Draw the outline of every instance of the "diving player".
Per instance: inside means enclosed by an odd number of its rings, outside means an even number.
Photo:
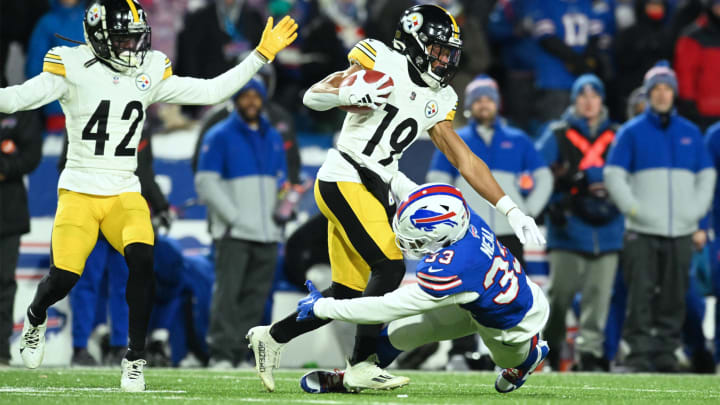
[[[541,289],[526,276],[518,260],[501,244],[485,221],[468,207],[460,191],[453,186],[437,183],[416,187],[400,205],[393,222],[398,245],[407,255],[421,259],[416,270],[417,284],[408,285],[383,296],[348,299],[324,298],[308,280],[310,294],[298,303],[298,320],[334,319],[363,324],[391,322],[384,331],[377,347],[378,362],[381,367],[387,366],[401,353],[431,342],[453,339],[476,333],[482,337],[494,362],[503,369],[496,379],[495,388],[499,393],[507,393],[520,387],[548,354],[549,348],[539,335],[549,316],[549,305]],[[353,390],[353,384],[348,373],[316,371],[304,375],[300,384],[305,391],[313,393]]]
[[[398,160],[420,134],[427,131],[435,144],[475,190],[505,216],[521,241],[528,239],[540,244],[545,242],[533,219],[523,213],[498,185],[485,163],[470,151],[452,128],[458,97],[449,85],[458,67],[462,43],[458,26],[451,14],[436,5],[419,5],[407,9],[400,20],[391,49],[377,40],[366,39],[359,42],[348,54],[350,68],[334,73],[312,87],[305,93],[304,104],[312,109],[322,111],[341,106],[366,107],[373,110],[365,114],[347,113],[336,147],[330,151],[318,174],[315,190],[316,201],[321,211],[328,219],[328,244],[333,284],[323,295],[339,298],[382,295],[397,288],[405,273],[402,251],[395,244],[395,236],[390,225],[395,206],[389,191],[391,183],[408,190],[416,185],[398,171]],[[273,369],[278,366],[283,345],[295,337],[326,324],[330,320],[315,320],[298,324],[294,313],[273,325],[252,328],[247,334],[255,356],[258,374],[267,390],[274,391]],[[391,389],[407,384],[408,378],[393,376],[380,368],[369,358],[375,351],[380,327],[376,325],[360,325],[357,330],[355,345],[346,374],[346,382],[351,381],[359,389]],[[371,84],[362,80],[366,68],[386,73],[385,77]],[[339,86],[350,75],[359,75],[351,86]],[[391,76],[394,86],[385,87]]]
[[[170,60],[164,54],[150,49],[150,29],[145,11],[136,0],[96,0],[89,3],[83,21],[86,43],[78,46],[53,48],[45,55],[43,72],[21,85],[0,89],[0,111],[8,113],[36,108],[58,99],[65,115],[69,142],[66,165],[58,182],[58,205],[52,232],[50,272],[39,283],[35,296],[27,311],[20,344],[21,357],[28,368],[36,368],[41,364],[45,348],[46,310],[68,294],[82,274],[87,257],[95,245],[99,229],[114,248],[124,254],[129,270],[126,293],[129,310],[129,348],[122,362],[121,388],[126,391],[144,391],[145,340],[154,295],[153,258],[154,236],[147,203],[140,194],[140,183],[134,173],[137,165],[137,149],[147,106],[157,102],[184,104],[213,104],[225,100],[242,87],[263,65],[272,61],[277,53],[296,39],[297,24],[287,16],[275,26],[270,17],[256,50],[238,65],[211,81],[173,76]]]

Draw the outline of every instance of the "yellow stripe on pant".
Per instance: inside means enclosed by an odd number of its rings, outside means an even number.
[[[328,245],[332,274],[332,281],[358,291],[363,291],[367,284],[372,266],[384,260],[403,260],[402,253],[395,243],[395,236],[388,220],[385,208],[361,183],[347,182],[329,182],[315,181],[315,199],[320,210],[328,220]]]
[[[125,246],[134,243],[154,244],[154,237],[148,205],[140,193],[135,192],[125,193],[113,196],[101,196],[86,194],[60,189],[56,214],[51,237],[52,262],[55,267],[81,275],[87,258],[96,245],[99,229],[116,250],[123,254]]]

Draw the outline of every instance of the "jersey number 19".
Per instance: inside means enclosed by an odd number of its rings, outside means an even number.
[[[82,140],[95,141],[95,148],[94,155],[99,156],[104,155],[105,149],[105,142],[111,137],[107,132],[107,124],[110,108],[110,100],[102,100],[86,125],[82,132]],[[128,145],[134,135],[139,124],[142,120],[144,116],[144,110],[141,102],[137,101],[131,101],[126,106],[122,116],[122,120],[130,120],[133,115],[133,112],[137,112],[137,116],[130,126],[128,131],[115,149],[114,156],[135,156],[136,148],[128,148]],[[92,131],[98,126],[95,132]]]
[[[414,140],[418,134],[418,124],[416,120],[412,118],[407,118],[398,124],[392,132],[390,138],[390,146],[392,150],[389,156],[379,161],[380,165],[387,166],[393,162],[393,156],[402,153]],[[376,130],[372,137],[367,144],[362,153],[370,157],[390,124],[399,111],[398,108],[386,102],[384,109],[387,113]],[[404,132],[409,129],[408,135],[400,139]]]

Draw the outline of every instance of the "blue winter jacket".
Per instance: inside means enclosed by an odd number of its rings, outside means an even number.
[[[85,42],[83,26],[84,12],[84,2],[79,0],[77,6],[69,7],[62,6],[59,0],[49,0],[51,10],[41,17],[36,24],[28,44],[27,55],[25,70],[26,78],[29,79],[41,73],[45,54],[53,47],[65,45],[69,45],[69,43],[56,37],[55,33],[76,41]],[[63,115],[59,102],[56,101],[45,106],[43,110],[46,115]]]
[[[692,122],[672,112],[667,126],[663,127],[660,115],[649,110],[624,124],[619,130],[609,154],[604,172],[608,191],[620,210],[627,215],[627,230],[648,234],[671,237],[687,236],[698,229],[698,223],[708,212],[713,196],[716,173],[700,131]]]
[[[277,242],[281,240],[281,228],[272,220],[272,216],[280,186],[286,179],[287,169],[282,137],[270,124],[266,118],[261,117],[259,129],[254,131],[242,120],[238,113],[234,112],[228,117],[211,128],[204,137],[200,152],[195,183],[198,196],[208,205],[212,236],[218,238],[229,236],[234,238],[259,242]]]
[[[598,254],[621,250],[623,245],[624,221],[623,216],[619,214],[609,222],[603,225],[591,225],[574,214],[567,213],[565,225],[554,224],[546,214],[546,222],[548,234],[547,241],[548,249],[566,250],[594,254]],[[594,134],[591,133],[586,120],[579,118],[573,113],[572,109],[568,109],[559,121],[552,123],[546,130],[538,142],[537,148],[551,167],[561,161],[561,157],[555,132],[559,126],[573,128],[592,142],[601,134],[610,128],[613,124],[609,119],[605,119],[598,127]],[[604,181],[602,168],[596,167],[590,167],[584,171],[589,183],[599,183]],[[560,192],[556,191],[551,198],[551,203],[566,197],[567,192]]]

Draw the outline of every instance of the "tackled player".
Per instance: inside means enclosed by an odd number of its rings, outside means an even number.
[[[361,40],[348,54],[350,68],[334,73],[314,85],[305,93],[304,104],[314,110],[323,111],[338,107],[371,108],[367,113],[348,113],[336,145],[320,169],[315,187],[316,202],[328,221],[328,241],[333,283],[322,295],[343,299],[364,296],[380,296],[397,288],[405,273],[403,254],[396,244],[390,222],[395,210],[390,188],[408,191],[417,186],[398,170],[398,160],[422,132],[429,132],[431,139],[476,191],[504,215],[521,241],[529,239],[537,243],[545,242],[532,218],[524,214],[499,186],[485,163],[473,153],[455,132],[452,125],[458,98],[449,84],[458,69],[462,44],[459,28],[453,16],[441,7],[433,5],[419,5],[407,9],[399,21],[392,48],[374,39]],[[248,336],[255,355],[257,371],[267,391],[274,391],[273,369],[277,367],[283,346],[293,338],[328,323],[330,319],[317,319],[298,323],[296,312],[271,326],[260,326],[250,329]],[[370,356],[375,352],[381,327],[377,325],[358,325],[354,351],[345,374],[345,384],[354,390],[395,388],[408,384],[408,378],[392,376],[377,366]],[[388,77],[372,82],[364,79],[365,68],[383,72]],[[351,85],[340,86],[344,79],[352,75],[359,75]],[[391,77],[395,86],[387,86]]]

